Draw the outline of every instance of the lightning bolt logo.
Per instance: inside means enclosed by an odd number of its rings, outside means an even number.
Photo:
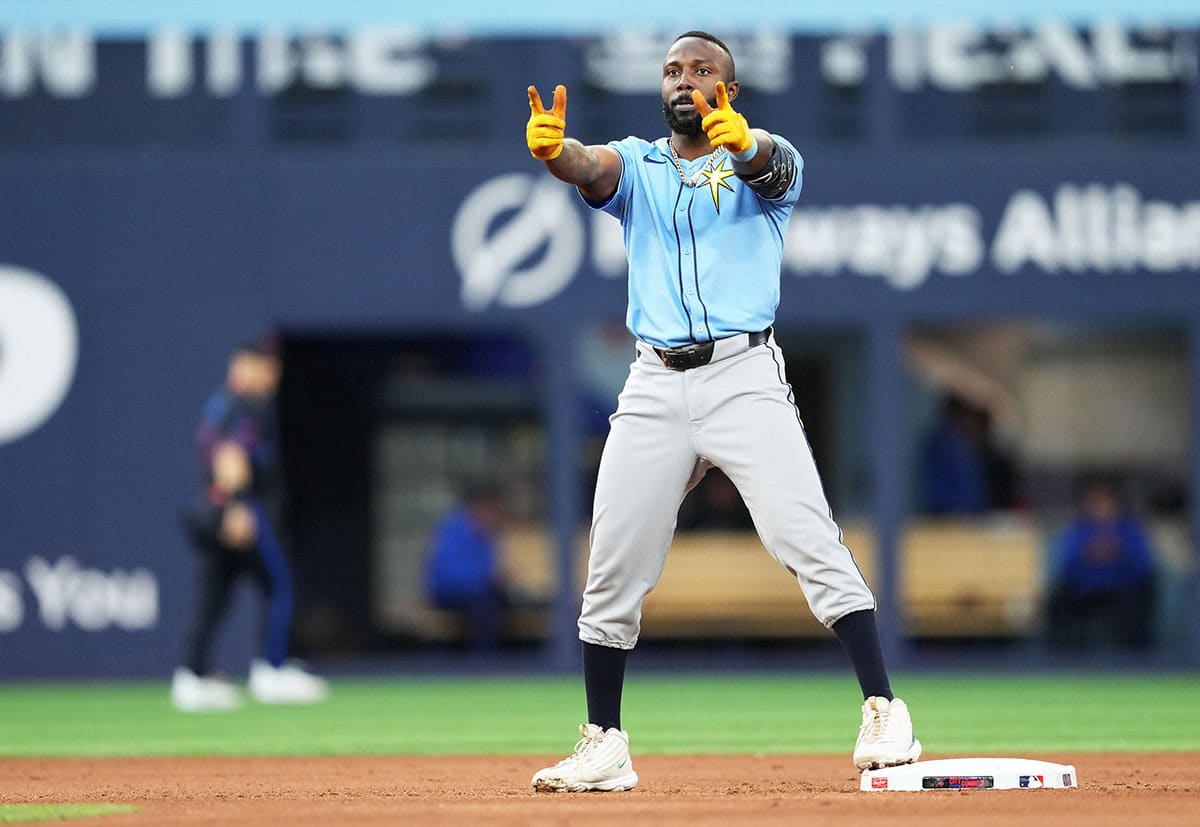
[[[714,170],[705,169],[701,172],[706,177],[705,185],[709,188],[717,214],[720,212],[719,195],[721,188],[733,192],[733,187],[728,183],[727,179],[735,175],[734,171],[726,166],[730,162],[726,156]]]

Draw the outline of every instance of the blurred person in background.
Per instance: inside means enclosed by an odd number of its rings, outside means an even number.
[[[170,696],[177,708],[186,711],[227,710],[239,705],[240,697],[234,685],[212,674],[211,655],[215,634],[228,609],[235,585],[247,577],[264,597],[260,656],[250,664],[249,693],[260,703],[312,703],[322,700],[328,692],[327,684],[287,658],[293,603],[292,575],[277,531],[280,521],[282,494],[274,403],[281,372],[277,350],[272,342],[251,341],[239,345],[230,356],[224,384],[211,396],[203,410],[195,441],[204,485],[199,503],[184,515],[189,536],[199,555],[199,600],[186,643],[185,662],[174,671]]]
[[[984,514],[990,510],[1018,508],[1022,505],[1017,492],[1016,471],[1012,458],[995,438],[991,412],[954,392],[942,397],[938,420],[924,442],[920,459],[921,477],[921,508],[924,513],[937,516],[971,516]]]
[[[433,531],[426,563],[424,588],[428,601],[436,608],[459,613],[467,623],[467,643],[473,651],[484,651],[494,648],[500,643],[506,617],[511,610],[527,602],[512,587],[502,565],[501,542],[508,515],[502,489],[493,483],[479,483],[466,488],[459,504],[444,515]]]
[[[1152,628],[1156,605],[1156,570],[1153,549],[1145,529],[1133,515],[1123,508],[1115,485],[1105,480],[1089,480],[1083,487],[1080,514],[1067,528],[1058,545],[1052,564],[1047,616],[1049,642],[1058,647],[1080,648],[1095,643],[1115,645],[1133,649],[1145,649],[1152,643]]]

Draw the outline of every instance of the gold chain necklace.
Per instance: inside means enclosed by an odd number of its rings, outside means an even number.
[[[706,171],[713,169],[717,166],[714,161],[725,151],[723,147],[710,154],[702,169],[690,178],[685,175],[680,158],[673,145],[672,139],[668,138],[667,141],[669,150],[683,186],[691,188],[696,187]]]

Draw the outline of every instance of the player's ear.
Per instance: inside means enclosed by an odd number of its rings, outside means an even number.
[[[726,89],[729,101],[731,102],[735,100],[738,94],[740,88],[739,83],[736,81],[730,81],[726,83]]]

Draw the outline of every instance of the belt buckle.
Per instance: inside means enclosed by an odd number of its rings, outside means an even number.
[[[666,368],[677,371],[684,371],[706,365],[710,362],[715,346],[714,342],[706,342],[677,348],[655,349],[661,361]]]

